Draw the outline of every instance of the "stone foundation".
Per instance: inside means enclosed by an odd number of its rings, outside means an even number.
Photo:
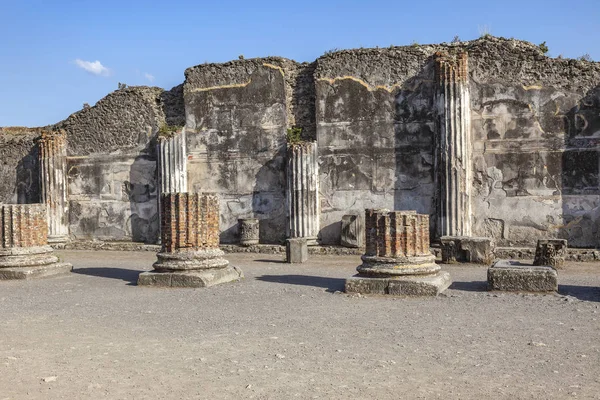
[[[10,205],[1,204],[0,211],[0,279],[27,279],[53,276],[70,272],[72,268],[71,264],[59,262],[59,258],[54,255],[53,250],[48,244],[47,207],[42,204]]]
[[[553,292],[558,290],[557,271],[549,266],[534,266],[510,260],[499,260],[488,269],[488,290],[523,292]]]
[[[467,263],[488,264],[492,262],[494,257],[493,248],[493,242],[490,238],[476,237],[445,236],[441,237],[442,263],[455,263],[460,262]]]
[[[362,258],[363,264],[357,267],[358,275],[347,280],[345,288],[348,293],[382,294],[412,296],[437,295],[447,288],[452,283],[448,272],[440,272],[440,268],[435,262],[435,258],[429,250],[429,216],[418,214],[414,211],[395,211],[366,209],[365,213],[366,241],[366,251]]]
[[[157,255],[157,261],[153,264],[154,270],[140,274],[137,285],[161,287],[206,287],[237,280],[244,276],[240,269],[230,266],[228,261],[222,257],[224,253],[219,247],[219,202],[216,194],[182,193],[169,193],[161,196],[161,237],[162,249]]]

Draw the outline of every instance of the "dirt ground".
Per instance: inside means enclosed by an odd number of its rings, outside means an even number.
[[[62,259],[74,264],[74,274],[45,280],[0,282],[0,399],[293,399],[483,399],[552,399],[579,398],[600,399],[600,263],[571,263],[559,273],[560,295],[486,293],[486,267],[476,266],[442,266],[451,273],[454,284],[439,298],[397,298],[350,296],[343,293],[344,279],[352,275],[360,257],[313,256],[305,265],[282,264],[281,257],[258,254],[227,255],[232,264],[242,268],[246,277],[240,282],[203,289],[160,289],[135,286],[138,272],[150,269],[156,255],[149,252],[101,252],[61,251]]]

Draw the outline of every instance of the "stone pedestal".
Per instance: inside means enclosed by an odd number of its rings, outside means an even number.
[[[437,205],[438,214],[437,229],[439,236],[471,236],[471,197],[472,175],[471,115],[468,69],[468,53],[460,53],[456,55],[451,55],[443,53],[435,53],[435,80],[436,88],[435,99],[437,111],[436,157]]]
[[[243,273],[237,268],[230,266],[228,261],[222,257],[225,253],[219,249],[219,202],[216,194],[202,193],[170,193],[161,195],[162,222],[161,227],[161,237],[162,249],[157,255],[157,260],[153,265],[155,271],[141,273],[138,280],[138,285],[169,287],[206,287],[239,279],[243,277]]]
[[[492,239],[483,237],[458,237],[446,236],[441,238],[442,263],[467,263],[488,264],[492,262],[494,257],[493,250],[493,243]]]
[[[537,242],[535,258],[533,265],[540,266],[548,265],[558,269],[563,268],[567,249],[567,239],[541,239]]]
[[[357,268],[358,275],[347,280],[345,286],[348,293],[388,294],[395,295],[415,296],[436,295],[448,288],[451,283],[450,275],[446,272],[441,272],[439,266],[435,264],[435,257],[429,252],[429,216],[418,214],[414,211],[395,211],[367,209],[365,219],[366,252],[362,257],[363,264]]]
[[[259,243],[259,220],[255,218],[250,218],[246,219],[238,219],[240,239],[240,245],[245,246],[255,245]]]
[[[47,208],[44,204],[9,205],[0,203],[0,279],[25,279],[47,277],[67,273],[72,270],[72,265],[67,263],[60,263],[58,257],[54,256],[53,250],[48,244]]]
[[[48,242],[52,244],[57,243],[63,243],[67,241],[69,233],[68,222],[68,205],[66,180],[67,170],[67,159],[66,136],[65,131],[42,131],[39,143],[39,154],[41,193],[41,202],[47,206]]]
[[[364,226],[364,220],[358,215],[343,215],[341,223],[342,223],[341,230],[341,240],[340,244],[345,247],[358,248],[364,246],[364,235],[365,231]]]
[[[286,259],[287,263],[305,263],[308,259],[308,255],[307,240],[303,238],[298,238],[294,239],[288,239],[286,242]]]
[[[553,292],[558,290],[557,271],[553,268],[549,266],[534,266],[510,260],[500,260],[488,269],[488,290],[523,292]]]
[[[295,144],[288,144],[287,153],[287,181],[286,196],[288,225],[287,237],[291,239],[298,238],[306,238],[308,245],[316,245],[319,231],[320,208],[319,201],[319,181],[317,142],[303,142]]]

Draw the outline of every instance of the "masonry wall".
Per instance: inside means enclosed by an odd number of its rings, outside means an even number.
[[[399,210],[415,210],[420,213],[433,214],[434,179],[433,164],[434,137],[433,70],[430,58],[436,48],[429,46],[341,51],[318,58],[315,76],[316,86],[316,120],[320,161],[321,195],[321,240],[327,244],[339,244],[342,215],[354,213],[362,216],[365,208],[385,208]]]
[[[302,127],[304,140],[318,140],[321,198],[320,238],[323,244],[339,244],[341,217],[345,214],[363,214],[366,207],[411,210],[430,215],[432,234],[436,223],[435,149],[437,132],[434,89],[433,56],[434,52],[468,53],[471,108],[473,235],[494,237],[500,245],[532,245],[539,237],[563,237],[573,246],[590,247],[599,245],[600,195],[599,191],[600,73],[599,63],[547,58],[534,44],[497,38],[486,38],[453,44],[346,50],[324,55],[311,64],[273,57],[194,66],[185,71],[185,83],[165,92],[159,88],[137,87],[115,91],[90,108],[79,111],[53,127],[68,131],[68,176],[71,236],[76,239],[126,240],[156,242],[158,231],[155,139],[161,124],[185,126],[187,134],[189,190],[218,192],[221,200],[221,243],[238,242],[237,218],[259,218],[261,243],[281,243],[285,237],[285,152],[287,127]],[[27,203],[40,201],[35,128],[0,128],[0,202]]]

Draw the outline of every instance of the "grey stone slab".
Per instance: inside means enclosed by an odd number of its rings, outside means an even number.
[[[553,292],[558,290],[557,271],[550,266],[534,266],[516,261],[508,260],[499,260],[488,269],[488,290],[523,292]]]
[[[72,270],[72,265],[68,263],[56,263],[47,265],[30,267],[22,267],[0,268],[0,280],[34,279],[52,277],[70,273]]]
[[[164,272],[150,271],[141,273],[138,278],[138,286],[167,287],[176,287],[181,288],[185,287],[192,288],[197,288],[208,287],[238,280],[244,277],[243,272],[239,268],[230,266],[226,268],[195,271],[172,271]]]
[[[464,262],[468,263],[489,264],[494,259],[494,243],[491,238],[481,237],[449,236],[440,237],[441,242],[442,256],[442,262],[447,263]]]
[[[397,296],[436,296],[448,288],[452,282],[449,272],[442,271],[432,275],[412,276],[408,276],[389,278],[374,278],[359,276],[352,277],[346,280],[345,289],[346,293],[377,294],[381,294]]]
[[[308,259],[308,246],[306,238],[294,238],[286,240],[286,259],[287,263],[305,263]]]

